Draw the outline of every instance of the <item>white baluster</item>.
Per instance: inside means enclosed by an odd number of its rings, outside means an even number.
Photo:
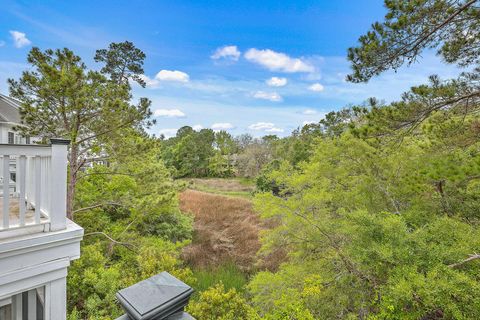
[[[26,184],[26,160],[27,162],[26,156],[22,155],[23,156],[19,156],[19,165],[17,169],[17,180],[19,183],[19,207],[20,221],[20,225],[23,226],[25,225],[25,220],[26,204],[25,200]]]
[[[31,157],[27,157],[26,170],[26,192],[27,208],[30,209],[32,208],[31,204],[33,200],[32,183],[33,179],[32,178],[33,169],[32,171],[33,162],[33,158]]]
[[[46,189],[45,186],[45,157],[41,157],[40,159],[41,175],[41,187],[40,187],[42,191],[41,194],[41,212],[44,212],[44,207],[46,203],[45,200]]]
[[[37,302],[36,289],[33,289],[28,291],[28,317],[26,317],[30,320],[36,320],[37,318],[37,309],[36,311],[37,306]]]
[[[46,192],[47,196],[46,200],[47,202],[46,209],[48,212],[49,218],[52,211],[52,185],[51,180],[52,170],[51,166],[52,166],[51,156],[47,158],[46,173],[46,185],[47,183]]]
[[[19,181],[18,177],[19,173],[18,174],[19,168],[19,156],[16,156],[15,161],[15,192],[15,196],[18,197],[19,191]]]
[[[3,158],[3,228],[8,230],[9,226],[9,178],[10,174],[9,165],[9,155],[4,155]]]
[[[12,297],[12,314],[13,320],[22,320],[23,318],[23,306],[22,308],[23,303],[22,293],[18,294],[17,294]]]
[[[35,160],[35,223],[38,224],[40,223],[41,197],[41,156],[36,155]]]

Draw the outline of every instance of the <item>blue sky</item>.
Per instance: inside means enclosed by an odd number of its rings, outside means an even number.
[[[22,70],[27,69],[26,56],[32,45],[43,49],[67,47],[79,54],[90,68],[99,68],[93,61],[95,50],[107,47],[110,42],[131,41],[146,53],[145,78],[148,84],[147,88],[134,87],[134,97],[150,97],[157,124],[150,132],[157,134],[173,135],[183,124],[201,128],[226,129],[233,134],[248,133],[257,136],[268,134],[287,135],[294,129],[305,123],[319,120],[326,113],[350,104],[360,103],[373,96],[388,101],[396,100],[411,86],[426,82],[429,75],[438,74],[447,79],[459,73],[455,67],[444,65],[433,53],[425,53],[419,63],[396,72],[388,72],[372,80],[367,84],[353,84],[343,81],[350,67],[345,58],[348,47],[355,45],[359,36],[367,31],[372,22],[382,20],[384,13],[383,2],[374,0],[356,1],[178,1],[19,1],[1,0],[0,13],[0,92],[8,93],[6,78],[18,78]]]

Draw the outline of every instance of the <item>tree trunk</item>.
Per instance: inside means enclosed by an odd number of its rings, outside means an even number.
[[[78,165],[78,145],[72,142],[69,157],[69,165],[70,163],[69,177],[67,187],[67,207],[66,211],[67,217],[72,220],[73,218],[74,199],[77,179]]]

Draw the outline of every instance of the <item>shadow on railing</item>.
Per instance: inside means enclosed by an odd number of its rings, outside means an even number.
[[[66,222],[66,191],[67,169],[67,152],[68,140],[52,139],[50,145],[10,145],[0,144],[0,232],[34,226],[44,226],[43,231],[59,230],[65,228]]]

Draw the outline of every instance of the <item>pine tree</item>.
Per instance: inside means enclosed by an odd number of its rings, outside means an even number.
[[[150,100],[143,98],[135,105],[131,103],[131,88],[126,79],[138,80],[138,76],[142,73],[143,56],[133,45],[111,44],[110,49],[97,52],[97,60],[107,63],[101,72],[89,70],[79,57],[67,48],[54,50],[48,49],[43,51],[35,47],[29,52],[27,60],[32,69],[24,72],[19,80],[9,79],[10,95],[21,101],[21,125],[18,129],[23,135],[43,138],[45,142],[50,138],[59,137],[70,139],[69,162],[69,173],[67,198],[67,215],[71,219],[74,205],[75,187],[81,170],[85,165],[105,156],[104,144],[119,138],[122,130],[150,125]]]

